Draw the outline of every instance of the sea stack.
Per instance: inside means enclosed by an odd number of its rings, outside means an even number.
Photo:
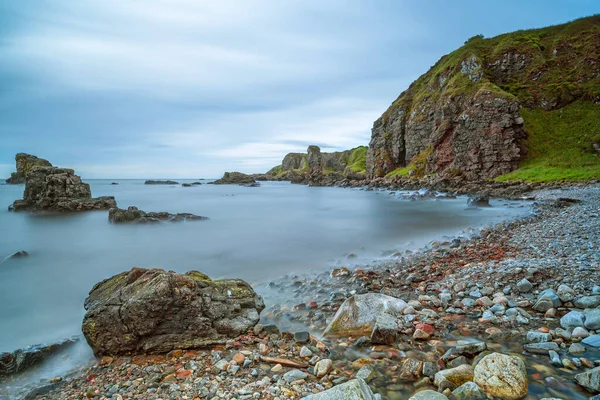
[[[36,156],[24,153],[19,153],[15,155],[16,168],[16,172],[12,173],[10,179],[9,177],[6,181],[7,184],[22,184],[26,183],[26,178],[31,169],[36,166],[41,166],[52,167],[52,164],[48,161],[44,159],[36,157]]]
[[[82,182],[80,177],[74,173],[74,169],[61,168],[46,166],[34,166],[26,173],[26,184],[23,199],[15,201],[8,209],[12,211],[71,211],[104,210],[116,207],[116,200],[111,196],[92,198],[89,184]]]

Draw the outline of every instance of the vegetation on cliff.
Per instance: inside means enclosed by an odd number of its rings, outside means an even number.
[[[490,38],[479,35],[467,40],[464,46],[443,57],[399,96],[374,125],[367,165],[370,177],[408,175],[418,178],[429,175],[438,177],[489,178],[534,181],[600,179],[600,156],[594,145],[600,143],[600,16],[596,15],[560,25],[539,29],[517,31]],[[508,146],[500,140],[492,145],[485,143],[495,136],[506,138]],[[430,145],[432,149],[423,168],[423,153]],[[519,106],[522,119],[515,116],[513,104]],[[501,168],[485,167],[496,162]]]

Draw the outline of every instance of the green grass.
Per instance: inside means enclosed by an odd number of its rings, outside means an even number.
[[[413,157],[413,158],[408,166],[395,169],[386,175],[386,178],[392,178],[396,176],[410,176],[416,178],[424,178],[428,160],[428,158],[431,154],[433,150],[433,146],[429,146],[424,150],[420,153]]]
[[[550,111],[522,108],[521,113],[525,121],[525,128],[528,134],[527,144],[528,148],[528,154],[516,171],[496,178],[496,181],[516,181],[537,182],[560,181],[578,181],[600,179],[600,155],[592,148],[593,143],[600,143],[600,105],[580,100],[560,109]]]
[[[351,153],[348,159],[347,167],[353,171],[358,172],[362,172],[366,170],[366,155],[368,147],[366,146],[360,146],[351,150]]]

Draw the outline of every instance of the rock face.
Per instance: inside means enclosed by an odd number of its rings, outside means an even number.
[[[513,400],[520,399],[526,396],[528,392],[528,383],[526,367],[523,361],[519,358],[515,356],[506,355],[499,353],[493,353],[484,357],[476,366],[474,372],[474,380],[477,385],[482,388],[484,392],[491,396],[509,400]]]
[[[116,200],[111,196],[92,198],[89,184],[82,182],[80,177],[76,175],[72,169],[52,167],[46,167],[34,166],[27,174],[26,185],[23,200],[16,200],[8,210],[21,211],[25,210],[32,211],[48,210],[53,211],[70,211],[103,210],[116,207]]]
[[[300,400],[374,400],[375,398],[374,394],[365,381],[359,378],[357,378],[336,386],[320,393],[304,397]]]
[[[29,347],[11,352],[4,352],[0,353],[0,376],[5,375],[9,375],[23,371],[36,365],[53,355],[77,342],[77,338],[72,338],[50,345],[42,344]]]
[[[6,183],[11,184],[23,184],[26,182],[26,178],[30,170],[35,166],[43,166],[50,167],[53,165],[48,161],[29,154],[23,153],[19,153],[15,155],[16,167],[16,172],[12,173],[10,178],[6,180]]]
[[[238,172],[225,172],[222,178],[218,180],[214,181],[214,184],[252,184],[256,183],[255,179],[250,175]]]
[[[154,223],[166,221],[173,222],[178,222],[190,220],[207,220],[207,217],[186,213],[181,213],[173,214],[166,212],[145,212],[134,206],[131,206],[126,209],[114,208],[110,208],[108,218],[111,223]]]
[[[200,272],[192,271],[182,274],[156,269],[134,268],[130,271],[121,273],[99,283],[94,286],[85,302],[86,314],[83,321],[82,329],[87,341],[97,356],[106,355],[148,353],[165,353],[175,349],[185,349],[223,343],[228,339],[237,337],[255,326],[264,307],[263,301],[246,282],[236,279],[214,281]]]
[[[600,82],[596,44],[600,38],[600,33],[596,30],[600,17],[594,16],[562,25],[536,30],[506,34],[494,38],[472,37],[460,48],[442,58],[428,71],[409,86],[374,123],[367,158],[367,174],[370,179],[382,177],[397,169],[396,179],[405,176],[430,182],[449,180],[483,180],[514,171],[527,153],[527,125],[520,111],[521,107],[554,110],[567,106],[577,100],[598,104],[600,99],[594,89]],[[592,153],[595,145],[591,141],[586,144]],[[523,38],[530,38],[536,41],[534,45]],[[578,47],[574,43],[586,43]]]
[[[382,321],[385,313],[390,317],[384,320],[397,318],[408,305],[403,300],[382,294],[376,293],[366,293],[348,298],[341,306],[324,332],[325,335],[349,336],[371,336],[378,321]]]

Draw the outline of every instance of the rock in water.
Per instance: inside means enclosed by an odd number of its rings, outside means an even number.
[[[600,367],[593,368],[594,369],[575,375],[575,379],[579,385],[583,386],[586,389],[592,393],[596,393],[600,392]]]
[[[118,208],[110,208],[108,218],[111,223],[154,223],[164,221],[177,222],[189,220],[204,220],[208,219],[207,217],[186,213],[171,214],[166,212],[151,212],[147,213],[134,206],[130,206],[127,210]]]
[[[8,210],[21,211],[70,211],[103,210],[116,207],[116,200],[111,196],[92,198],[89,184],[82,182],[80,177],[74,174],[74,170],[70,169],[53,167],[34,166],[27,174],[26,183],[23,200],[16,200]]]
[[[526,396],[528,392],[528,381],[526,368],[524,363],[519,357],[507,355],[499,353],[493,353],[484,357],[476,366],[474,370],[474,380],[477,385],[482,388],[484,392],[491,396],[509,400],[513,400],[520,399]]]
[[[213,182],[215,184],[252,184],[256,183],[255,179],[251,176],[243,173],[237,172],[225,172],[222,178]]]
[[[320,393],[304,397],[300,400],[374,400],[375,396],[365,381],[359,378],[357,378],[336,386]]]
[[[475,197],[470,197],[467,202],[468,206],[471,207],[490,207],[489,201],[489,197],[485,196],[473,196]]]
[[[134,268],[130,271],[121,273],[99,283],[94,286],[85,302],[86,314],[83,321],[82,330],[89,344],[97,356],[124,354],[149,353],[165,353],[175,349],[195,348],[224,342],[246,332],[257,324],[260,313],[264,308],[263,299],[245,282],[238,279],[212,280],[206,275],[196,271],[179,274],[158,269]]]
[[[4,375],[8,375],[21,372],[43,361],[49,357],[77,342],[78,338],[72,338],[50,345],[42,344],[28,347],[11,352],[4,352],[0,353],[0,376]]]
[[[146,180],[145,183],[147,185],[178,185],[179,183],[180,182],[169,180]]]
[[[411,400],[447,400],[448,398],[444,395],[435,391],[431,390],[425,390],[417,393],[408,399]]]
[[[377,320],[383,314],[388,314],[393,317],[401,316],[402,312],[408,305],[403,300],[377,293],[367,293],[350,297],[343,303],[326,329],[324,334],[328,335],[349,336],[370,336]]]
[[[15,157],[17,171],[11,174],[11,177],[6,180],[6,183],[11,184],[22,184],[26,183],[26,178],[30,170],[35,166],[43,166],[52,167],[52,164],[48,161],[29,154],[23,153],[18,153]]]

